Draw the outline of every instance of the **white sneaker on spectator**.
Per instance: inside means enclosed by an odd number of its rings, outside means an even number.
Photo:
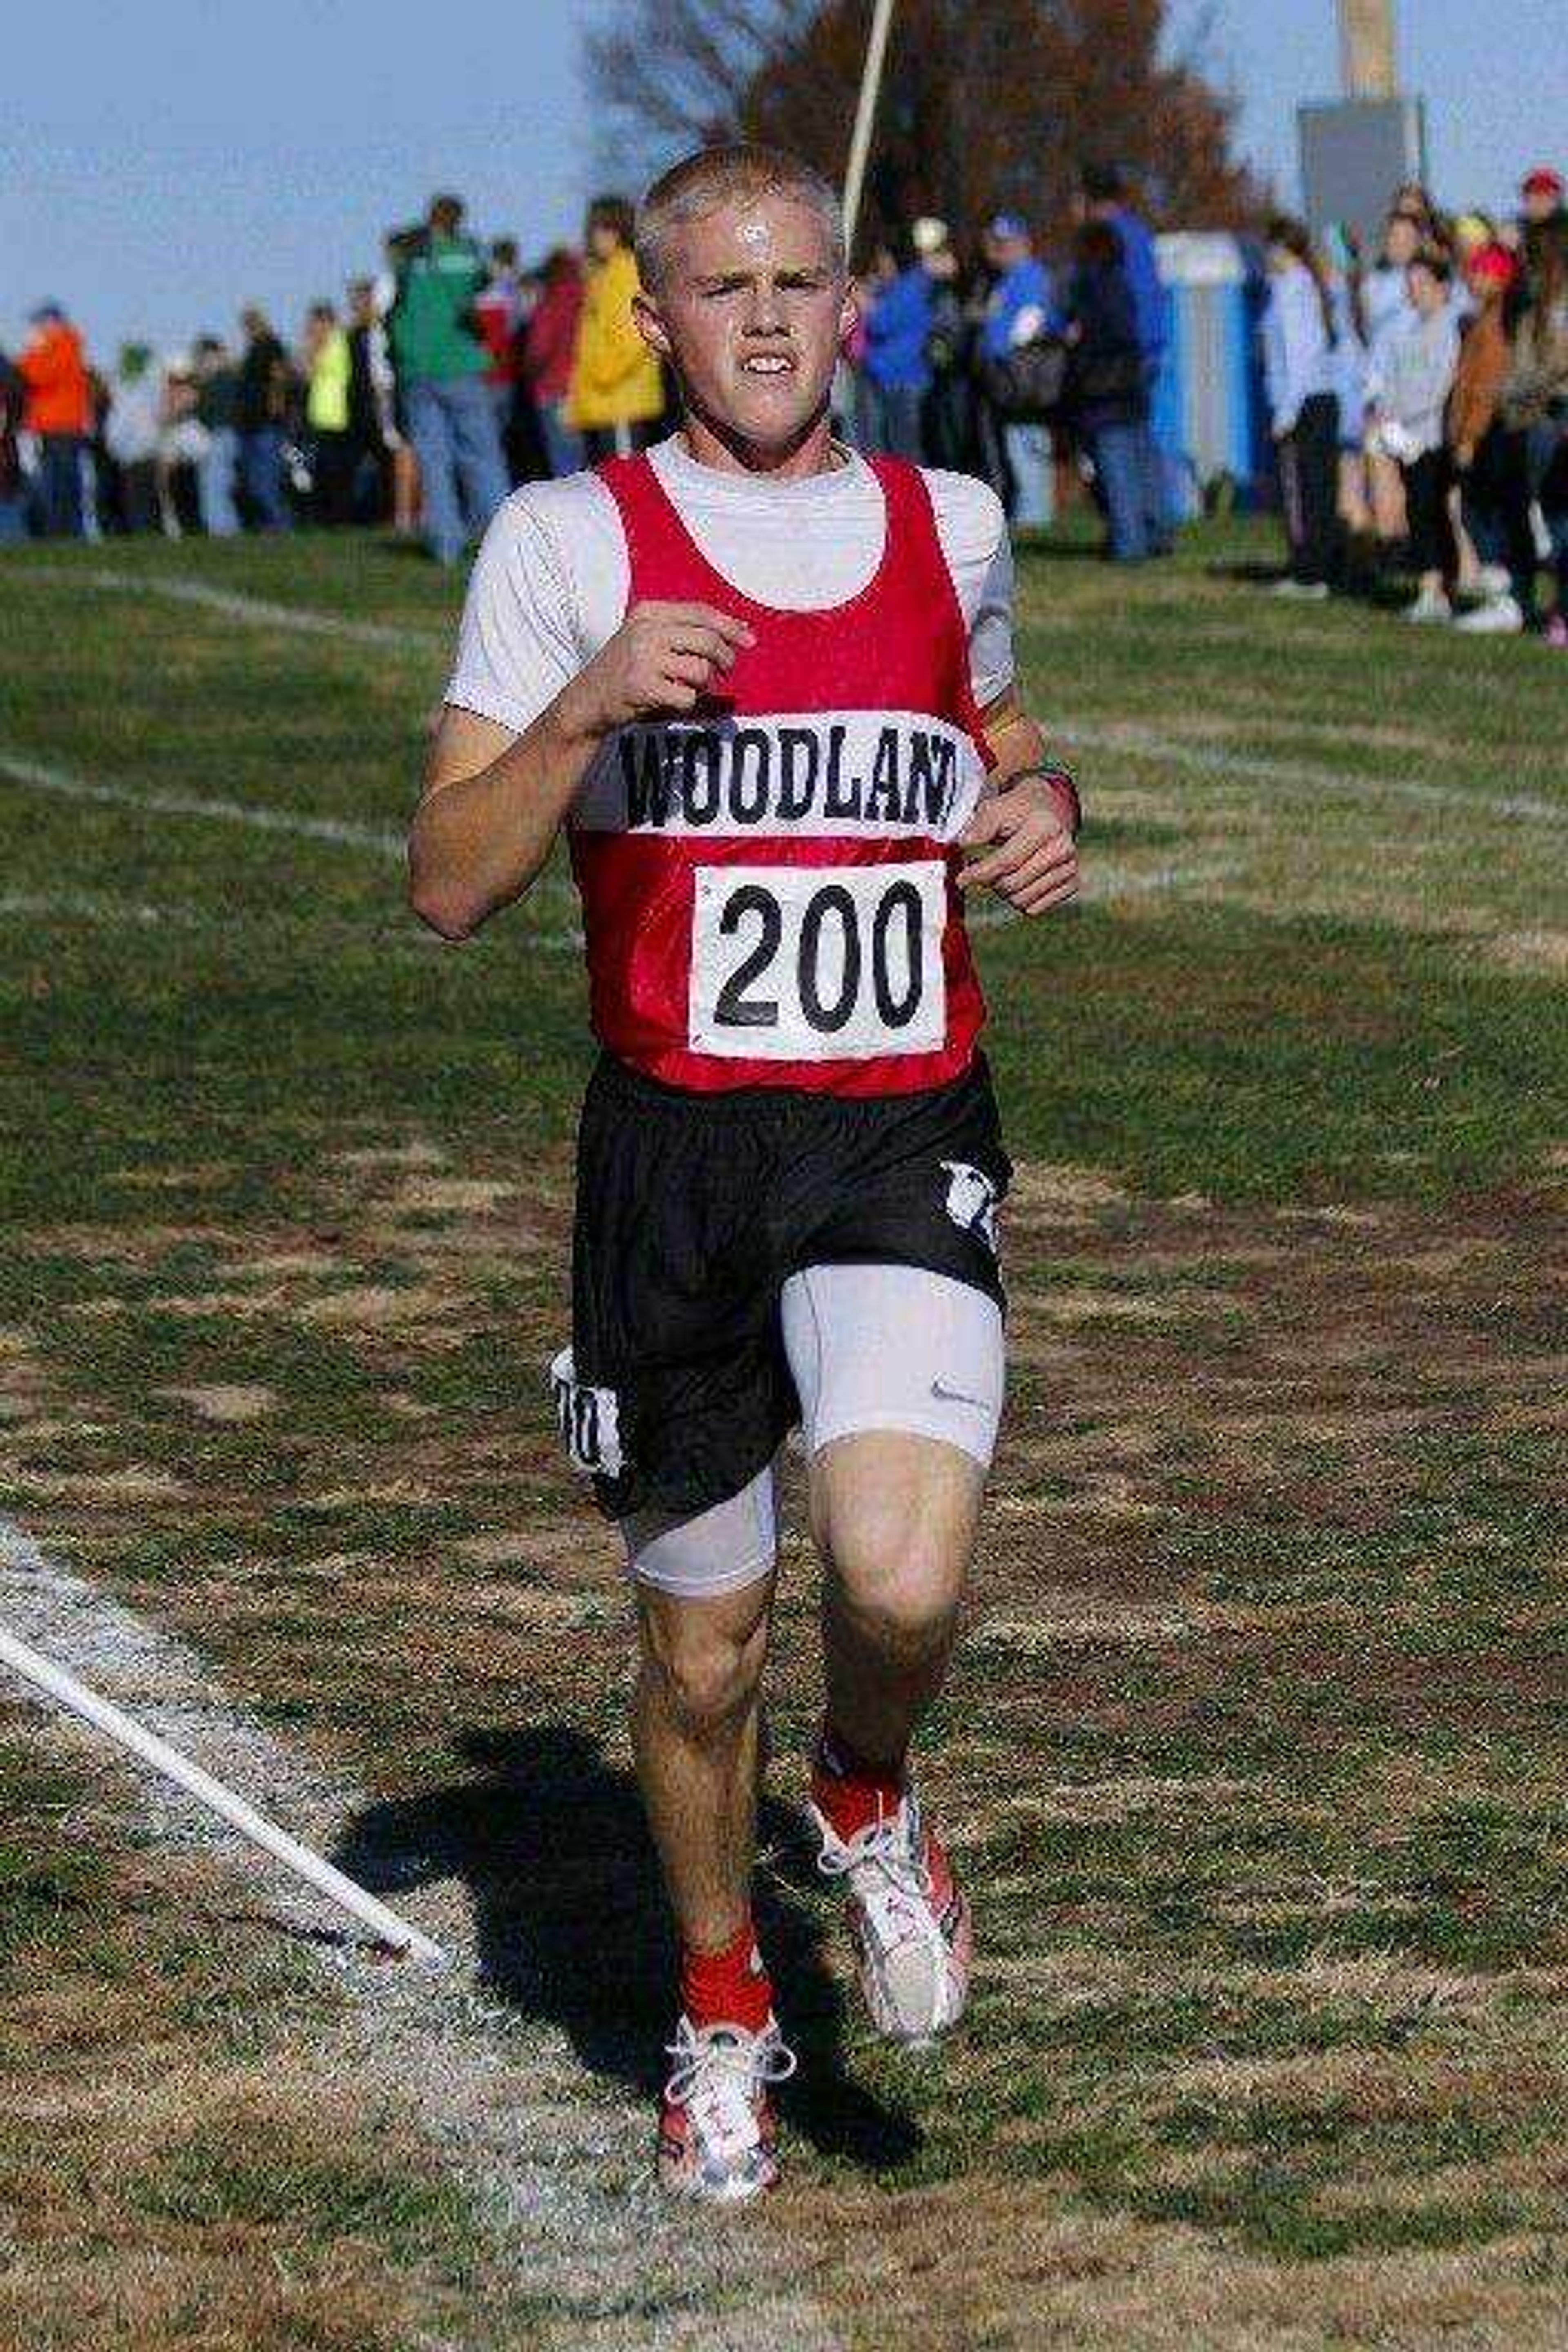
[[[1451,604],[1446,593],[1440,589],[1423,591],[1406,610],[1405,616],[1407,622],[1416,625],[1436,625],[1448,623],[1453,617]]]
[[[1303,582],[1289,576],[1273,584],[1268,593],[1276,597],[1288,600],[1321,601],[1328,598],[1331,593],[1327,582]]]
[[[1489,634],[1514,635],[1522,633],[1525,625],[1523,614],[1516,599],[1510,593],[1482,604],[1458,618],[1454,625],[1457,630],[1468,634],[1485,635]]]
[[[1479,569],[1476,584],[1479,594],[1485,601],[1494,601],[1511,594],[1511,576],[1506,566],[1499,564],[1483,564]]]

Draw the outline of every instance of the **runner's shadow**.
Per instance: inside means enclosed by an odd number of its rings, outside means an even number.
[[[569,1727],[535,1726],[511,1730],[476,1728],[458,1736],[457,1748],[473,1776],[422,1797],[366,1806],[352,1822],[332,1859],[369,1889],[389,1898],[442,1878],[461,1879],[472,1904],[481,1989],[526,2015],[559,2025],[587,2068],[651,2098],[666,2071],[662,2047],[673,2031],[674,1950],[658,1870],[634,1780],[605,1762],[593,1740]],[[763,1812],[756,1906],[759,1933],[778,1991],[782,2022],[801,2066],[778,2100],[790,2123],[821,2151],[884,2169],[908,2160],[922,2144],[918,2124],[853,2081],[846,2070],[844,1996],[825,1968],[823,1925],[804,1894],[815,1882],[805,1816],[770,1798]]]

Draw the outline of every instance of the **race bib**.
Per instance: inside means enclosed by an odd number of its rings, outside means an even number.
[[[946,869],[940,860],[843,867],[742,866],[701,867],[695,871],[688,1037],[693,1051],[724,1057],[783,1061],[862,1059],[939,1050],[946,1042],[946,991],[942,943],[946,919]]]
[[[568,1347],[557,1355],[550,1366],[551,1384],[562,1438],[574,1466],[585,1475],[620,1475],[624,1467],[620,1442],[617,1393],[611,1388],[584,1383],[576,1377],[573,1351]]]

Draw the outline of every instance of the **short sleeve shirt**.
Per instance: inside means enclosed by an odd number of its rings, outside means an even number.
[[[521,734],[600,650],[624,619],[631,575],[624,531],[614,499],[595,473],[522,487],[504,502],[489,528],[472,573],[447,701]],[[782,483],[703,467],[675,436],[648,453],[661,482],[708,562],[751,600],[783,610],[826,609],[847,601],[871,580],[881,556],[886,524],[883,496],[871,467],[858,455],[831,472]],[[983,710],[1014,678],[1012,555],[1003,508],[988,486],[964,474],[926,469],[939,538],[968,632],[972,685]]]

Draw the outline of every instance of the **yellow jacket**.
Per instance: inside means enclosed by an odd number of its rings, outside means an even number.
[[[350,423],[351,355],[348,335],[340,326],[327,334],[310,366],[306,404],[307,422],[316,431],[345,432]]]
[[[665,405],[658,360],[643,341],[632,314],[632,299],[639,289],[636,261],[630,249],[620,248],[605,262],[589,264],[567,403],[567,422],[576,429],[606,428],[657,418]]]

